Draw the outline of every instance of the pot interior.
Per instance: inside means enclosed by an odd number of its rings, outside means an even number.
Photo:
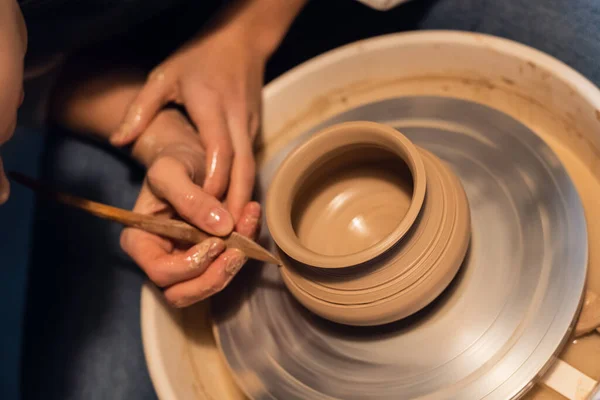
[[[322,255],[333,256],[351,255],[370,248],[391,234],[405,216],[411,203],[413,188],[413,178],[409,168],[402,158],[386,149],[373,146],[358,145],[338,150],[321,163],[314,163],[319,166],[308,172],[297,191],[292,206],[291,218],[294,231],[301,244],[311,251]]]

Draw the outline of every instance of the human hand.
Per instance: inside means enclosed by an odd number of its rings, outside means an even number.
[[[204,191],[199,185],[204,179],[204,151],[193,128],[182,114],[174,110],[166,110],[159,113],[134,145],[134,156],[150,167],[133,211],[168,218],[180,216],[188,222],[211,234],[224,237],[234,229],[243,235],[254,239],[257,234],[261,212],[259,203],[249,202],[242,207],[241,216],[235,225],[232,217],[218,200]],[[208,297],[224,288],[247,260],[243,251],[233,248],[227,249],[223,240],[215,237],[189,248],[170,240],[133,228],[125,228],[121,237],[122,248],[146,273],[155,284],[164,289],[164,295],[169,303],[177,307],[185,307]]]
[[[113,144],[119,146],[130,143],[142,133],[165,105],[172,102],[183,105],[197,129],[207,155],[205,160],[206,172],[202,185],[205,193],[220,199],[227,193],[225,202],[235,221],[239,220],[245,206],[251,198],[255,176],[255,165],[252,144],[258,131],[264,70],[267,54],[258,48],[246,32],[241,29],[217,29],[184,47],[154,69],[137,97],[132,103],[118,131],[110,138]]]
[[[0,90],[0,146],[11,138],[17,125],[17,111],[23,100],[23,65],[27,44],[27,33],[22,14],[16,2],[12,0],[0,0],[0,82],[2,82],[2,90]],[[4,171],[3,164],[0,157],[0,205],[7,201],[10,193],[10,186]]]

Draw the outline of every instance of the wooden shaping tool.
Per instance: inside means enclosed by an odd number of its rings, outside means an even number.
[[[170,219],[159,218],[154,216],[146,215],[99,203],[67,194],[59,193],[44,187],[34,180],[19,173],[12,172],[8,175],[16,182],[33,190],[38,193],[48,196],[59,202],[85,211],[100,218],[121,223],[126,226],[137,228],[167,238],[181,241],[192,244],[196,244],[214,236],[182,221]],[[280,265],[281,261],[267,250],[252,240],[234,232],[222,238],[228,247],[240,249],[249,258]]]

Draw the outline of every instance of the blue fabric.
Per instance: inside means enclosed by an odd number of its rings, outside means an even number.
[[[118,248],[119,227],[39,200],[36,216],[35,237],[30,276],[23,364],[22,389],[26,399],[151,399],[154,391],[146,371],[140,338],[139,317],[139,291],[144,277]],[[509,38],[534,46],[570,64],[596,83],[600,83],[600,29],[596,22],[600,13],[600,2],[592,0],[547,0],[540,2],[525,0],[417,0],[384,14],[348,0],[312,1],[296,23],[268,68],[268,77],[272,78],[291,67],[326,50],[362,38],[396,31],[418,29],[455,29],[482,32]],[[107,150],[72,138],[55,131],[45,151],[43,177],[63,189],[122,207],[129,207],[134,203],[142,172]],[[339,21],[338,26],[331,27],[331,21]]]
[[[430,6],[420,25],[424,29],[458,29],[490,34],[518,41],[545,52],[559,59],[577,70],[597,85],[600,85],[600,24],[600,3],[594,0],[550,0],[538,1],[516,0],[441,0]]]
[[[120,227],[39,198],[37,205],[34,246],[28,291],[30,292],[25,329],[23,392],[25,398],[66,399],[150,399],[154,397],[142,354],[139,323],[140,289],[145,277],[118,248]],[[143,174],[135,172],[135,167],[92,143],[82,142],[55,132],[48,139],[42,163],[46,167],[42,173],[43,178],[62,190],[82,195],[121,207],[132,208]]]
[[[3,321],[0,331],[0,398],[7,399],[16,399],[18,392],[18,375],[20,364],[20,353],[26,282],[26,275],[30,254],[32,253],[31,230],[33,223],[33,216],[31,212],[34,202],[34,195],[29,191],[15,185],[12,189],[12,194],[9,202],[0,208],[0,292],[2,296],[0,303],[0,311]],[[15,134],[15,138],[2,149],[3,161],[7,170],[18,170],[34,177],[38,176],[39,162],[44,137],[38,132],[19,130]]]

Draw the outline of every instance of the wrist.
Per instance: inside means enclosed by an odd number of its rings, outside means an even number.
[[[50,118],[55,122],[75,132],[79,132],[93,135],[106,141],[118,127],[122,120],[125,112],[143,85],[145,75],[140,71],[116,71],[98,74],[94,72],[77,70],[68,65],[63,71],[56,85],[51,98]]]
[[[267,58],[277,49],[293,22],[308,0],[242,0],[225,12],[223,30],[231,33],[238,38],[242,38],[261,55]]]

